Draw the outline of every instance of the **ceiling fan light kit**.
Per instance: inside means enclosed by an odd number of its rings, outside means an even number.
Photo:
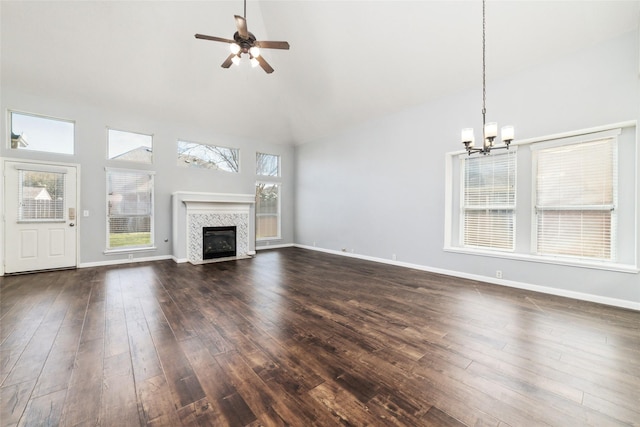
[[[224,68],[228,68],[232,65],[238,65],[243,54],[249,55],[250,62],[253,67],[261,66],[265,72],[272,73],[274,70],[261,55],[261,48],[288,50],[290,47],[287,41],[258,41],[254,35],[247,30],[246,15],[246,0],[244,2],[244,16],[234,15],[237,29],[232,39],[228,39],[200,34],[195,34],[195,38],[213,41],[228,43],[231,54],[227,58],[221,65]]]
[[[474,148],[475,143],[474,128],[464,128],[461,132],[461,139],[468,154],[479,153],[485,155],[489,154],[492,149],[509,149],[509,145],[513,141],[515,134],[515,130],[513,126],[504,126],[501,130],[501,137],[504,145],[498,147],[494,146],[498,133],[498,126],[496,122],[486,123],[486,21],[485,16],[486,0],[483,0],[482,19],[482,65],[483,105],[482,110],[483,130],[483,143],[481,148]]]

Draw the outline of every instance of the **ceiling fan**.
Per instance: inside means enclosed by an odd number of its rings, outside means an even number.
[[[272,73],[274,70],[261,55],[260,48],[279,49],[284,49],[288,50],[290,47],[288,42],[284,41],[258,41],[254,35],[247,30],[246,13],[246,0],[244,0],[244,16],[234,15],[237,29],[233,36],[233,40],[224,38],[199,34],[195,34],[195,38],[200,39],[223,42],[229,44],[231,53],[221,65],[224,68],[228,68],[233,64],[238,65],[242,54],[248,54],[253,67],[260,65],[266,73]]]

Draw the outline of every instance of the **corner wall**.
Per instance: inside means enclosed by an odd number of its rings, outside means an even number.
[[[352,253],[358,256],[387,260],[439,270],[455,272],[460,276],[492,279],[497,269],[503,271],[505,280],[544,288],[559,294],[587,294],[597,298],[630,302],[640,308],[640,277],[638,273],[617,272],[448,252],[443,251],[445,224],[444,212],[446,175],[445,153],[460,149],[459,132],[462,127],[481,127],[481,90],[477,88],[434,101],[296,148],[296,169],[295,240],[298,245],[332,251]],[[515,125],[517,139],[525,139],[625,121],[640,119],[640,96],[638,66],[638,33],[632,32],[533,69],[528,69],[499,81],[489,81],[487,89],[488,120]],[[619,231],[635,234],[636,245],[640,238],[637,225],[635,229]],[[636,170],[635,185],[640,185]]]

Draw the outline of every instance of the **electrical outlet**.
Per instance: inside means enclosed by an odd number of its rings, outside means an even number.
[[[316,241],[313,241],[313,247],[316,247]]]
[[[129,260],[133,260],[133,254],[128,254],[128,258]]]
[[[397,260],[397,257],[395,253],[393,254],[392,255],[392,260],[395,261]]]
[[[502,270],[496,270],[496,278],[501,279],[503,278],[503,274]]]

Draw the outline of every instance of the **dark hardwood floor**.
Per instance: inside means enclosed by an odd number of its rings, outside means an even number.
[[[260,252],[254,259],[195,266],[169,261],[5,277],[1,279],[0,425],[5,426],[182,426],[299,426],[364,425],[387,426],[603,426],[640,425],[640,313],[631,311],[294,248]]]

